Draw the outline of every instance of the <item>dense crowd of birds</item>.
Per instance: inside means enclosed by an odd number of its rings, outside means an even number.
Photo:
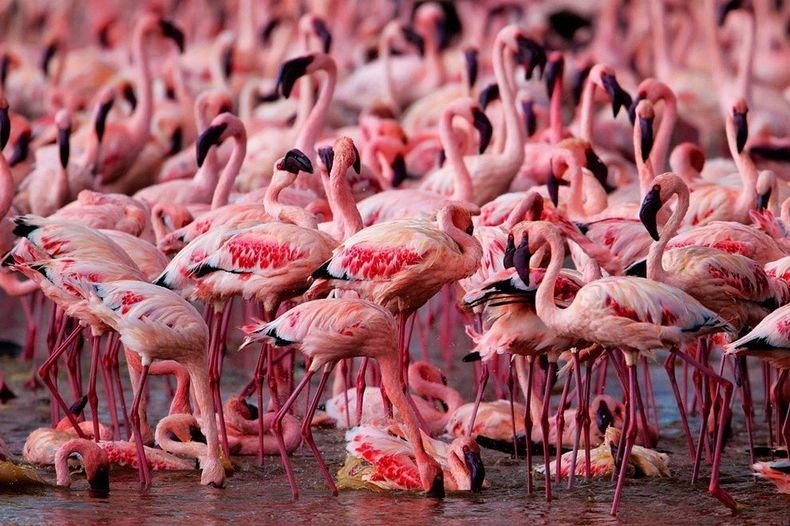
[[[616,514],[627,476],[667,476],[668,455],[654,451],[661,432],[648,361],[664,358],[696,481],[704,458],[710,466],[709,493],[731,508],[739,506],[718,481],[733,411],[742,411],[754,469],[790,493],[790,404],[790,168],[790,51],[787,3],[756,0],[549,2],[232,1],[50,2],[3,2],[0,20],[5,30],[0,52],[0,232],[3,303],[21,306],[28,326],[20,332],[7,321],[5,331],[22,339],[23,358],[35,364],[29,383],[9,386],[0,372],[0,401],[13,404],[18,389],[49,389],[52,425],[32,431],[22,451],[25,462],[55,465],[58,485],[70,485],[69,462],[77,454],[93,491],[107,492],[110,463],[135,466],[143,487],[152,486],[151,469],[201,469],[201,484],[224,486],[232,455],[280,455],[294,497],[299,491],[289,456],[304,442],[330,488],[422,490],[431,496],[488,488],[480,446],[509,450],[527,460],[526,493],[535,492],[533,474],[540,473],[547,500],[560,480],[609,476],[617,483],[611,510]],[[346,462],[334,477],[313,437],[314,427],[347,428]],[[751,368],[762,386],[772,462],[756,462]],[[148,376],[174,376],[169,413],[152,428],[146,412]],[[0,484],[42,483],[34,469],[13,463],[0,447]],[[447,385],[444,370],[474,367],[474,401]],[[245,364],[246,384],[221,383],[225,358]],[[126,362],[135,395],[128,406],[118,365]],[[258,355],[234,354],[241,337]]]

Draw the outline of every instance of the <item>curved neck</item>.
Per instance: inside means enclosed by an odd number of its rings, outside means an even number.
[[[0,153],[0,219],[3,220],[11,208],[15,191],[15,187],[13,175],[10,167],[8,164],[4,154]]]
[[[242,128],[233,134],[234,143],[232,153],[219,178],[219,182],[214,193],[211,204],[211,210],[215,209],[219,207],[227,205],[233,185],[243,163],[246,154],[247,140],[246,133]]]
[[[592,137],[593,133],[594,103],[594,97],[596,88],[596,84],[592,78],[588,77],[584,87],[581,99],[580,120],[580,127],[579,131],[581,139],[586,140],[592,147],[593,143]]]
[[[506,134],[505,143],[503,150],[504,157],[523,155],[523,146],[524,140],[522,127],[519,116],[515,106],[515,87],[510,77],[515,69],[515,60],[504,39],[499,37],[495,42],[493,57],[493,65],[494,73],[499,89]]]
[[[415,393],[425,398],[441,400],[447,406],[447,410],[442,413],[443,418],[448,418],[460,407],[464,404],[464,398],[454,389],[441,383],[427,381],[418,374],[415,378],[410,378],[410,386]]]
[[[342,237],[341,241],[348,238],[362,229],[364,225],[346,177],[346,173],[353,160],[350,155],[336,156],[330,175],[329,202],[336,230]]]
[[[463,257],[463,266],[467,267],[466,269],[458,268],[458,272],[466,270],[470,273],[477,269],[482,253],[482,248],[479,242],[474,236],[470,235],[456,227],[452,221],[451,214],[444,214],[441,210],[437,219],[441,230],[451,238],[458,245]]]
[[[640,126],[638,123],[634,126],[633,137],[635,160],[640,191],[640,196],[643,197],[647,192],[654,176],[654,171],[651,159],[654,152],[652,150],[647,160],[643,162],[642,139]]]
[[[719,42],[716,9],[716,0],[703,0],[702,5],[702,11],[700,14],[700,20],[703,26],[703,30],[706,44],[708,48],[708,52],[707,56],[711,63],[712,71],[716,85],[721,86],[728,80],[728,75],[725,67]]]
[[[436,462],[426,453],[422,440],[417,417],[411,404],[408,403],[403,390],[401,371],[397,350],[393,347],[388,353],[383,353],[378,359],[382,375],[381,382],[389,398],[401,417],[404,421],[406,434],[412,446],[417,464],[421,466],[427,464]]]
[[[536,295],[536,311],[541,320],[548,326],[552,328],[561,327],[565,325],[568,320],[563,311],[558,308],[554,301],[554,294],[555,284],[561,270],[565,254],[561,238],[556,232],[548,230],[540,230],[538,237],[545,239],[549,246],[550,252],[550,261],[543,279],[538,288]]]
[[[563,125],[562,122],[562,98],[563,80],[561,75],[555,82],[551,96],[550,105],[550,113],[549,117],[550,121],[550,139],[552,144],[556,144],[562,140]]]
[[[647,278],[656,281],[665,281],[666,274],[662,264],[663,251],[669,240],[675,236],[688,209],[689,205],[689,195],[688,188],[678,179],[674,184],[672,190],[673,194],[678,196],[678,201],[669,219],[659,233],[659,240],[652,243],[649,250],[647,260]]]
[[[279,202],[279,196],[281,191],[293,183],[296,179],[296,175],[284,170],[277,170],[274,175],[271,182],[267,188],[263,201],[265,212],[280,221],[294,224],[306,228],[317,228],[317,223],[314,216],[302,208],[294,205],[284,205]]]
[[[152,83],[149,60],[145,49],[145,45],[147,32],[145,29],[139,29],[134,33],[132,48],[132,54],[137,70],[136,81],[135,85],[139,97],[138,104],[132,116],[128,119],[127,124],[130,131],[135,138],[145,139],[147,137],[153,112],[153,102]]]
[[[322,82],[320,92],[316,102],[306,119],[295,142],[295,147],[313,159],[316,141],[323,127],[332,99],[335,87],[336,79],[336,67],[333,62],[329,62],[322,68],[326,73],[325,80]]]
[[[456,200],[472,202],[474,195],[472,179],[464,160],[452,128],[452,122],[454,114],[452,111],[446,111],[441,115],[440,132],[440,140],[447,156],[447,159],[454,172],[454,181],[453,192],[450,198]]]
[[[391,46],[395,38],[395,27],[388,27],[383,36],[379,41],[378,51],[380,59],[381,69],[382,92],[383,102],[391,107],[392,110],[398,113],[400,109],[394,95],[392,81],[392,73]]]
[[[743,216],[744,220],[748,220],[748,211],[754,207],[757,197],[756,185],[757,183],[758,171],[746,149],[738,154],[737,148],[735,127],[731,117],[728,115],[725,123],[729,148],[734,161],[737,167],[742,183],[742,189],[735,205],[735,210],[739,216]]]
[[[666,169],[669,147],[677,118],[677,101],[673,94],[669,93],[658,98],[664,102],[663,113],[650,155],[648,161],[652,163],[652,168],[656,168],[660,174]],[[641,151],[639,157],[641,160]]]
[[[158,425],[155,431],[155,439],[157,444],[162,450],[175,455],[181,455],[196,458],[202,458],[206,456],[207,450],[207,445],[202,443],[193,441],[185,442],[177,441],[169,438],[168,433],[170,430],[167,425]],[[204,419],[208,419],[213,415],[209,414],[204,415]],[[171,414],[171,418],[177,416]],[[182,418],[181,414],[176,417]]]
[[[671,70],[671,64],[667,40],[663,0],[657,1],[649,2],[651,15],[653,19],[651,26],[651,30],[654,60],[654,65],[657,77],[662,81],[666,81]]]
[[[749,14],[743,13],[743,18],[739,18],[739,34],[741,38],[740,47],[740,52],[738,60],[738,70],[736,80],[736,88],[735,92],[736,96],[742,97],[747,100],[752,100],[751,93],[751,81],[753,64],[755,47],[755,20],[753,15]]]

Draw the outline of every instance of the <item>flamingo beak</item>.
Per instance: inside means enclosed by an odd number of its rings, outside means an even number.
[[[393,161],[390,165],[393,171],[392,188],[398,188],[409,176],[404,157],[400,153],[396,155]]]
[[[122,95],[124,99],[128,102],[133,112],[136,109],[137,103],[137,98],[134,91],[133,87],[129,84],[125,84],[122,90]]]
[[[361,171],[361,157],[357,148],[355,144],[352,142],[353,151],[354,155],[354,161],[352,167],[356,174],[360,175]]]
[[[535,133],[537,126],[537,121],[536,116],[534,110],[534,101],[528,100],[530,101],[522,101],[521,103],[526,134],[529,138]]]
[[[232,46],[226,49],[222,54],[221,58],[223,75],[226,80],[230,78],[232,74],[233,70],[233,54],[234,50]]]
[[[757,200],[757,210],[761,211],[765,210],[768,206],[769,201],[772,193],[772,188],[768,188],[766,192],[758,195]]]
[[[484,111],[490,103],[494,101],[499,99],[500,95],[499,91],[499,87],[497,83],[492,83],[487,86],[482,90],[480,92],[478,96],[478,103]]]
[[[281,18],[276,17],[272,17],[260,31],[259,36],[261,43],[265,45],[269,45],[272,34],[276,28],[280,26],[282,22]]]
[[[168,155],[173,155],[181,151],[183,147],[183,133],[182,129],[179,125],[173,132],[170,139],[170,146]]]
[[[517,55],[525,70],[525,79],[531,80],[535,68],[538,68],[541,76],[542,76],[547,63],[547,56],[543,47],[533,40],[519,35],[517,38],[518,51]]]
[[[470,473],[470,486],[472,492],[476,493],[481,491],[485,478],[485,468],[480,455],[478,451],[469,450],[464,452],[464,459]]]
[[[0,107],[0,150],[5,148],[10,136],[11,126],[9,114],[9,110],[7,105],[3,106],[5,107]]]
[[[321,41],[322,47],[324,53],[329,53],[331,47],[332,41],[332,36],[325,22],[321,19],[316,17],[312,20],[313,29]]]
[[[190,430],[190,441],[206,444],[207,440],[205,436],[202,432],[200,428],[194,426],[190,426],[189,430]]]
[[[529,249],[528,235],[526,231],[523,232],[521,241],[518,247],[515,249],[513,257],[513,264],[519,277],[526,286],[529,286],[530,280],[529,263],[531,256]]]
[[[253,338],[248,336],[243,341],[240,346],[239,345],[238,351],[240,351],[244,349],[253,343],[254,343],[254,339]]]
[[[639,92],[632,102],[628,110],[629,121],[633,126],[636,122],[636,109],[640,101],[644,100],[646,98],[646,94],[643,92]]]
[[[516,248],[514,241],[514,237],[512,233],[508,233],[507,243],[505,249],[503,259],[503,265],[506,269],[514,267],[514,256]]]
[[[551,201],[555,207],[558,206],[559,196],[559,180],[555,175],[553,167],[550,168],[547,180],[547,191],[549,195]]]
[[[611,101],[613,110],[613,116],[616,117],[621,107],[630,108],[632,104],[632,98],[619,84],[617,80],[613,75],[604,74],[600,77],[602,81]]]
[[[746,112],[734,111],[733,114],[733,118],[736,130],[736,144],[738,153],[742,153],[748,138],[748,124],[746,116]]]
[[[58,47],[58,41],[53,41],[45,48],[42,54],[40,61],[40,66],[43,73],[45,77],[49,77],[49,65],[52,59],[57,51]]]
[[[642,162],[646,162],[652,149],[654,143],[653,124],[653,118],[647,118],[639,117],[639,123],[641,139],[640,141]]]
[[[313,167],[311,161],[304,153],[297,149],[292,149],[287,152],[282,161],[278,164],[277,168],[287,171],[294,174],[298,174],[301,171],[313,173]]]
[[[409,26],[404,26],[402,29],[402,33],[405,40],[411,44],[417,49],[420,56],[424,58],[425,52],[425,42],[422,36],[417,33],[413,27]]]
[[[558,59],[549,61],[545,73],[545,82],[547,91],[547,95],[550,99],[555,88],[560,84],[560,90],[564,71],[564,60],[561,55]]]
[[[334,159],[334,150],[330,147],[323,147],[318,149],[317,153],[322,162],[326,168],[328,174],[332,170]]]
[[[607,428],[612,425],[614,421],[614,417],[608,407],[606,403],[601,402],[596,410],[595,415],[596,425],[601,433],[605,433]]]
[[[472,351],[464,356],[461,360],[465,363],[480,361],[482,358],[479,352],[477,351]]]
[[[659,241],[659,234],[657,228],[657,215],[662,205],[660,194],[660,186],[654,185],[652,189],[648,191],[643,200],[639,213],[640,219],[650,235],[655,241]]]
[[[306,74],[309,66],[315,59],[315,55],[305,55],[307,56],[298,57],[287,61],[282,64],[277,75],[276,86],[283,97],[289,98],[295,83],[298,79]]]
[[[253,420],[257,420],[259,417],[259,411],[258,407],[244,400],[244,403],[250,413],[250,419]]]
[[[31,138],[31,134],[27,132],[20,134],[15,143],[11,154],[8,159],[8,163],[10,167],[14,167],[21,162],[27,159],[28,155]]]
[[[58,129],[58,138],[57,140],[58,144],[59,158],[61,165],[64,169],[67,167],[70,155],[70,142],[71,126]]]
[[[197,162],[198,168],[202,166],[210,148],[220,144],[222,136],[227,126],[224,122],[220,124],[209,126],[200,135],[196,144],[196,150]]]
[[[426,496],[429,497],[441,499],[445,497],[444,480],[443,474],[440,470],[434,479],[429,490],[426,492]]]
[[[585,151],[585,162],[586,166],[592,173],[596,179],[602,186],[607,193],[607,194],[613,192],[616,188],[611,186],[608,182],[608,167],[595,152],[591,147]]]
[[[478,75],[479,69],[478,54],[478,50],[474,48],[466,48],[463,53],[467,75],[468,87],[471,90],[476,82]]]
[[[109,468],[105,465],[100,465],[92,478],[88,480],[89,484],[89,493],[91,497],[108,497],[110,488],[109,481]]]
[[[171,39],[177,46],[180,53],[183,53],[185,48],[185,40],[184,33],[173,23],[167,20],[161,20],[159,23],[160,29],[163,35],[167,38]]]
[[[493,132],[493,128],[491,123],[483,111],[479,108],[472,108],[473,124],[480,136],[479,154],[482,154],[486,149],[490,143]]]
[[[94,127],[96,135],[100,143],[102,141],[106,125],[106,120],[109,113],[114,103],[114,96],[99,106],[97,113]]]

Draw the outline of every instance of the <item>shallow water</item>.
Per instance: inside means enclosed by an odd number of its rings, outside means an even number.
[[[671,478],[628,480],[617,519],[608,515],[614,485],[607,480],[586,481],[580,478],[572,491],[553,484],[554,501],[545,503],[542,479],[536,479],[536,493],[530,496],[525,493],[525,463],[500,452],[482,450],[490,488],[477,495],[457,494],[440,501],[402,493],[381,493],[342,491],[338,497],[331,496],[313,460],[304,446],[293,455],[294,467],[302,495],[294,502],[278,458],[268,457],[263,468],[257,466],[255,457],[235,457],[236,469],[223,490],[199,486],[199,472],[153,472],[153,488],[144,493],[139,490],[136,470],[112,469],[109,498],[90,498],[82,475],[74,475],[71,489],[46,488],[17,493],[0,493],[1,523],[83,524],[87,522],[114,522],[124,518],[156,523],[186,520],[196,524],[251,520],[268,523],[341,521],[345,523],[383,524],[395,521],[418,524],[440,521],[451,524],[466,522],[501,524],[510,521],[537,523],[589,524],[593,523],[708,524],[790,524],[790,497],[779,495],[771,484],[751,476],[739,401],[735,405],[734,435],[726,449],[722,467],[721,484],[745,508],[733,514],[706,493],[708,468],[703,462],[702,479],[695,487],[689,484],[691,468],[663,368],[654,365],[653,374],[661,419],[661,439],[658,449],[670,454]],[[34,394],[23,391],[20,385],[27,377],[21,364],[1,358],[0,367],[9,372],[11,387],[21,397],[0,408],[0,429],[13,455],[20,456],[25,437],[33,428],[46,425],[49,417],[48,402],[42,391]],[[317,440],[333,474],[343,462],[343,431],[322,429],[316,431]],[[161,379],[152,378],[152,398],[149,408],[152,423],[167,410]],[[469,368],[462,364],[449,378],[466,386],[471,385]],[[757,400],[757,445],[766,442],[761,406]],[[39,470],[46,479],[54,481],[54,468]],[[227,384],[241,383],[230,374]],[[762,388],[755,387],[755,397],[760,400]],[[231,364],[230,373],[244,369]],[[228,385],[226,393],[237,390]]]

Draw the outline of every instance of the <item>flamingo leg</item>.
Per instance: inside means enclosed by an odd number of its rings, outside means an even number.
[[[513,363],[511,358],[508,367],[508,390],[511,420],[512,435],[513,455],[514,459],[518,459],[517,438],[515,413],[514,400],[514,396],[515,380],[514,376]]]
[[[771,382],[771,371],[770,366],[767,362],[763,362],[762,366],[764,393],[764,410],[765,420],[768,425],[769,435],[769,449],[771,452],[771,457],[773,461],[773,446],[774,442],[773,423],[773,404],[770,390]]]
[[[526,458],[527,462],[527,492],[530,496],[534,491],[532,468],[532,442],[531,438],[533,425],[531,411],[532,383],[533,385],[534,367],[533,369],[534,358],[530,356],[527,359],[527,391],[525,394],[525,414],[524,418],[525,430]]]
[[[223,450],[226,456],[229,456],[229,448],[220,388],[221,372],[222,347],[221,336],[223,316],[223,311],[221,307],[214,309],[212,319],[210,335],[209,353],[208,360],[209,367],[208,368],[209,386],[211,391],[214,409],[218,416],[220,437]]]
[[[545,493],[547,502],[551,502],[551,479],[550,466],[549,443],[549,420],[551,391],[553,386],[557,364],[553,361],[549,361],[548,367],[545,379],[545,387],[541,419],[543,446],[545,469]],[[560,455],[559,449],[556,455]]]
[[[138,381],[138,385],[132,405],[130,418],[132,424],[133,432],[138,458],[138,468],[141,484],[141,488],[145,489],[151,487],[151,479],[150,472],[146,456],[142,437],[141,420],[139,412],[140,404],[145,391],[145,387],[149,371],[150,364],[144,364]],[[212,415],[204,415],[204,418],[210,418]]]
[[[673,392],[681,419],[681,423],[687,445],[689,452],[690,458],[694,463],[696,456],[696,452],[688,422],[687,417],[685,404],[680,392],[675,374],[675,366],[676,350],[670,350],[669,355],[664,363],[664,367],[667,373]]]
[[[91,335],[91,347],[90,370],[87,395],[89,404],[91,409],[92,424],[94,435],[94,441],[99,442],[100,438],[99,427],[98,404],[98,398],[96,390],[97,371],[100,358],[99,352],[100,350],[100,336]]]
[[[368,366],[369,357],[365,356],[362,359],[358,372],[356,380],[356,425],[361,425],[363,406],[364,408],[363,401],[365,389],[365,377]],[[349,409],[347,399],[346,401],[346,415],[348,420],[349,414]]]
[[[616,515],[622,495],[622,491],[624,483],[632,448],[634,444],[637,433],[637,373],[635,363],[628,364],[629,379],[628,396],[628,404],[629,420],[626,434],[625,448],[619,468],[619,472],[612,505],[610,512],[611,515]]]
[[[120,431],[114,392],[112,381],[111,366],[109,358],[113,341],[113,333],[109,333],[106,340],[104,353],[100,356],[100,361],[102,376],[102,383],[107,401],[110,418],[113,440],[120,440]]]
[[[737,374],[741,384],[742,392],[741,401],[745,419],[745,424],[749,446],[750,464],[755,464],[753,430],[753,422],[754,416],[753,411],[751,387],[746,360],[746,356],[739,356],[735,358]]]
[[[320,379],[318,387],[302,423],[301,433],[303,438],[310,448],[331,491],[333,496],[337,496],[338,492],[336,485],[320,452],[316,445],[313,437],[311,424],[313,416],[316,410],[321,396],[332,369],[331,365],[327,364]]]
[[[127,440],[131,438],[131,423],[129,419],[129,414],[127,409],[123,386],[121,379],[118,356],[120,350],[121,342],[119,336],[116,334],[112,334],[113,341],[112,346],[110,349],[109,357],[114,384],[118,394],[126,431]]]
[[[584,402],[585,398],[581,375],[581,367],[578,354],[578,350],[572,348],[573,368],[573,372],[576,383],[577,402],[576,423],[576,427],[574,431],[574,439],[571,460],[571,469],[569,470],[568,485],[568,489],[572,489],[574,477],[581,432],[585,424],[585,418],[589,421],[589,414]]]
[[[584,436],[585,462],[585,476],[587,480],[592,479],[591,462],[591,421],[589,417],[590,397],[591,393],[592,373],[593,365],[591,360],[588,360],[585,367],[584,398],[585,403]]]
[[[266,358],[269,353],[268,344],[262,343],[257,362],[255,367],[254,378],[253,378],[259,411],[263,411],[263,386],[264,378],[263,372],[266,365]],[[262,417],[258,419],[259,427],[259,442],[258,461],[260,466],[263,466],[264,458],[264,436],[265,428]],[[242,393],[242,396],[247,396],[245,388],[245,393]]]
[[[64,412],[80,438],[85,438],[84,434],[79,427],[78,423],[74,414],[70,411],[68,406],[59,393],[56,385],[57,377],[52,377],[51,370],[58,359],[80,334],[82,329],[80,326],[76,326],[65,340],[61,342],[44,363],[40,367],[38,373],[42,380],[48,388],[53,398],[57,404]]]
[[[315,372],[309,368],[304,377],[297,386],[282,406],[277,412],[272,427],[276,436],[281,458],[294,499],[298,498],[299,494],[298,488],[292,466],[286,450],[285,445],[282,428],[282,421],[289,409],[295,402],[301,392],[313,376]]]
[[[573,375],[568,374],[565,379],[561,396],[557,411],[555,417],[555,426],[556,430],[555,445],[556,452],[555,483],[560,484],[562,476],[561,462],[564,427],[565,423],[564,412],[567,405],[571,376]]]
[[[489,373],[487,363],[483,362],[481,365],[481,372],[478,381],[478,387],[475,399],[475,404],[473,410],[467,430],[467,436],[472,437],[474,426],[480,403],[489,377]]]
[[[786,368],[785,370],[781,370],[773,387],[772,391],[774,400],[773,401],[781,411],[781,398],[783,389],[783,385],[788,375],[788,371]],[[785,416],[781,429],[784,444],[788,452],[790,452],[790,432],[790,424],[788,421],[788,414],[790,414],[790,408],[788,408],[788,412]]]
[[[33,360],[35,356],[36,328],[36,323],[34,311],[34,295],[21,296],[20,300],[26,321],[26,333],[25,344],[22,356],[22,360],[27,361]]]

